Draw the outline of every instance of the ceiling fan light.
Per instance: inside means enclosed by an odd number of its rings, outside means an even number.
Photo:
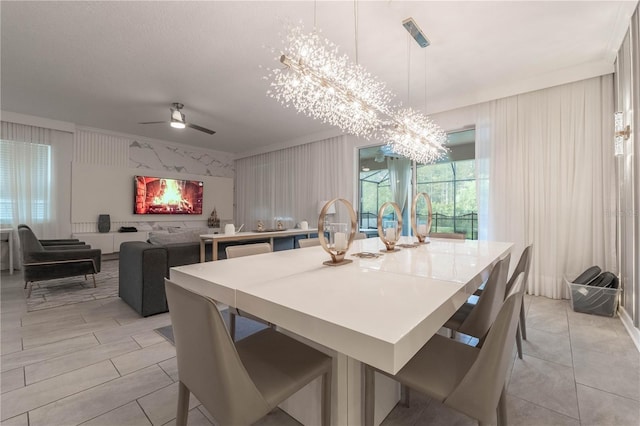
[[[184,122],[172,119],[171,123],[170,121],[170,126],[174,128],[183,129],[186,127]]]

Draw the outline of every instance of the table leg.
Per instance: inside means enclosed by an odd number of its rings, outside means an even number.
[[[205,240],[201,238],[200,241],[200,263],[204,263],[205,261]]]
[[[218,259],[218,242],[215,240],[213,240],[212,243],[212,259],[213,261],[217,261]]]

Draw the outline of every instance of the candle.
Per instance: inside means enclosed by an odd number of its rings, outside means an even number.
[[[387,228],[385,231],[385,238],[389,241],[395,241],[396,237],[396,229],[394,228]]]
[[[419,235],[425,236],[427,231],[427,229],[426,225],[422,224],[421,224],[417,226],[418,232]]]
[[[334,245],[336,250],[346,250],[347,246],[347,241],[346,234],[342,232],[336,232],[334,235]]]

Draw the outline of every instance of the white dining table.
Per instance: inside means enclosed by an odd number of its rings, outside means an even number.
[[[362,425],[361,362],[393,374],[397,373],[484,281],[496,261],[510,253],[512,243],[464,240],[433,239],[427,244],[383,254],[384,246],[378,237],[354,241],[347,256],[354,262],[341,266],[327,266],[322,263],[329,255],[319,246],[171,268],[170,279],[180,285],[225,304],[260,317],[334,357],[332,404],[332,425]],[[318,424],[320,386],[313,383],[280,406],[303,424]],[[376,425],[383,420],[399,399],[399,387],[387,378],[379,377],[376,392]],[[375,258],[359,258],[352,255],[361,252],[382,254]],[[412,243],[411,237],[402,237],[400,243]]]

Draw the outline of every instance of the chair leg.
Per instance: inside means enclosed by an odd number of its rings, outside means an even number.
[[[96,285],[95,274],[92,274],[93,283],[93,287],[96,288]]]
[[[322,382],[322,394],[321,405],[322,409],[321,418],[321,422],[322,426],[330,426],[331,422],[331,398],[332,376],[332,371],[331,369],[323,375]]]
[[[186,426],[188,417],[190,390],[179,380],[179,390],[177,410],[176,421],[176,426]]]
[[[86,282],[87,278],[87,275],[86,274],[84,276]]]
[[[524,303],[522,303],[520,313],[520,319],[519,324],[520,324],[519,328],[521,329],[522,337],[523,340],[527,340],[526,333],[525,313],[524,308]]]
[[[410,389],[407,385],[401,384],[401,397],[400,402],[404,407],[409,408],[410,406]]]
[[[374,369],[367,365],[364,365],[365,398],[364,405],[364,426],[373,426],[374,421],[375,403],[375,374]]]
[[[506,385],[502,391],[498,403],[497,410],[496,415],[497,413],[497,426],[507,426],[507,421],[506,398]]]
[[[229,329],[230,335],[233,341],[235,341],[236,321],[236,314],[230,310],[229,311]]]
[[[449,329],[450,333],[449,332],[449,336],[451,339],[455,339],[456,335],[456,331],[452,329]]]
[[[516,334],[516,343],[518,355],[519,359],[523,359],[522,344],[521,334],[520,331],[519,327],[517,327]]]
[[[28,281],[25,281],[24,289],[27,289],[28,283]]]
[[[28,286],[27,298],[30,298],[32,291],[32,282],[30,282],[29,281]]]

